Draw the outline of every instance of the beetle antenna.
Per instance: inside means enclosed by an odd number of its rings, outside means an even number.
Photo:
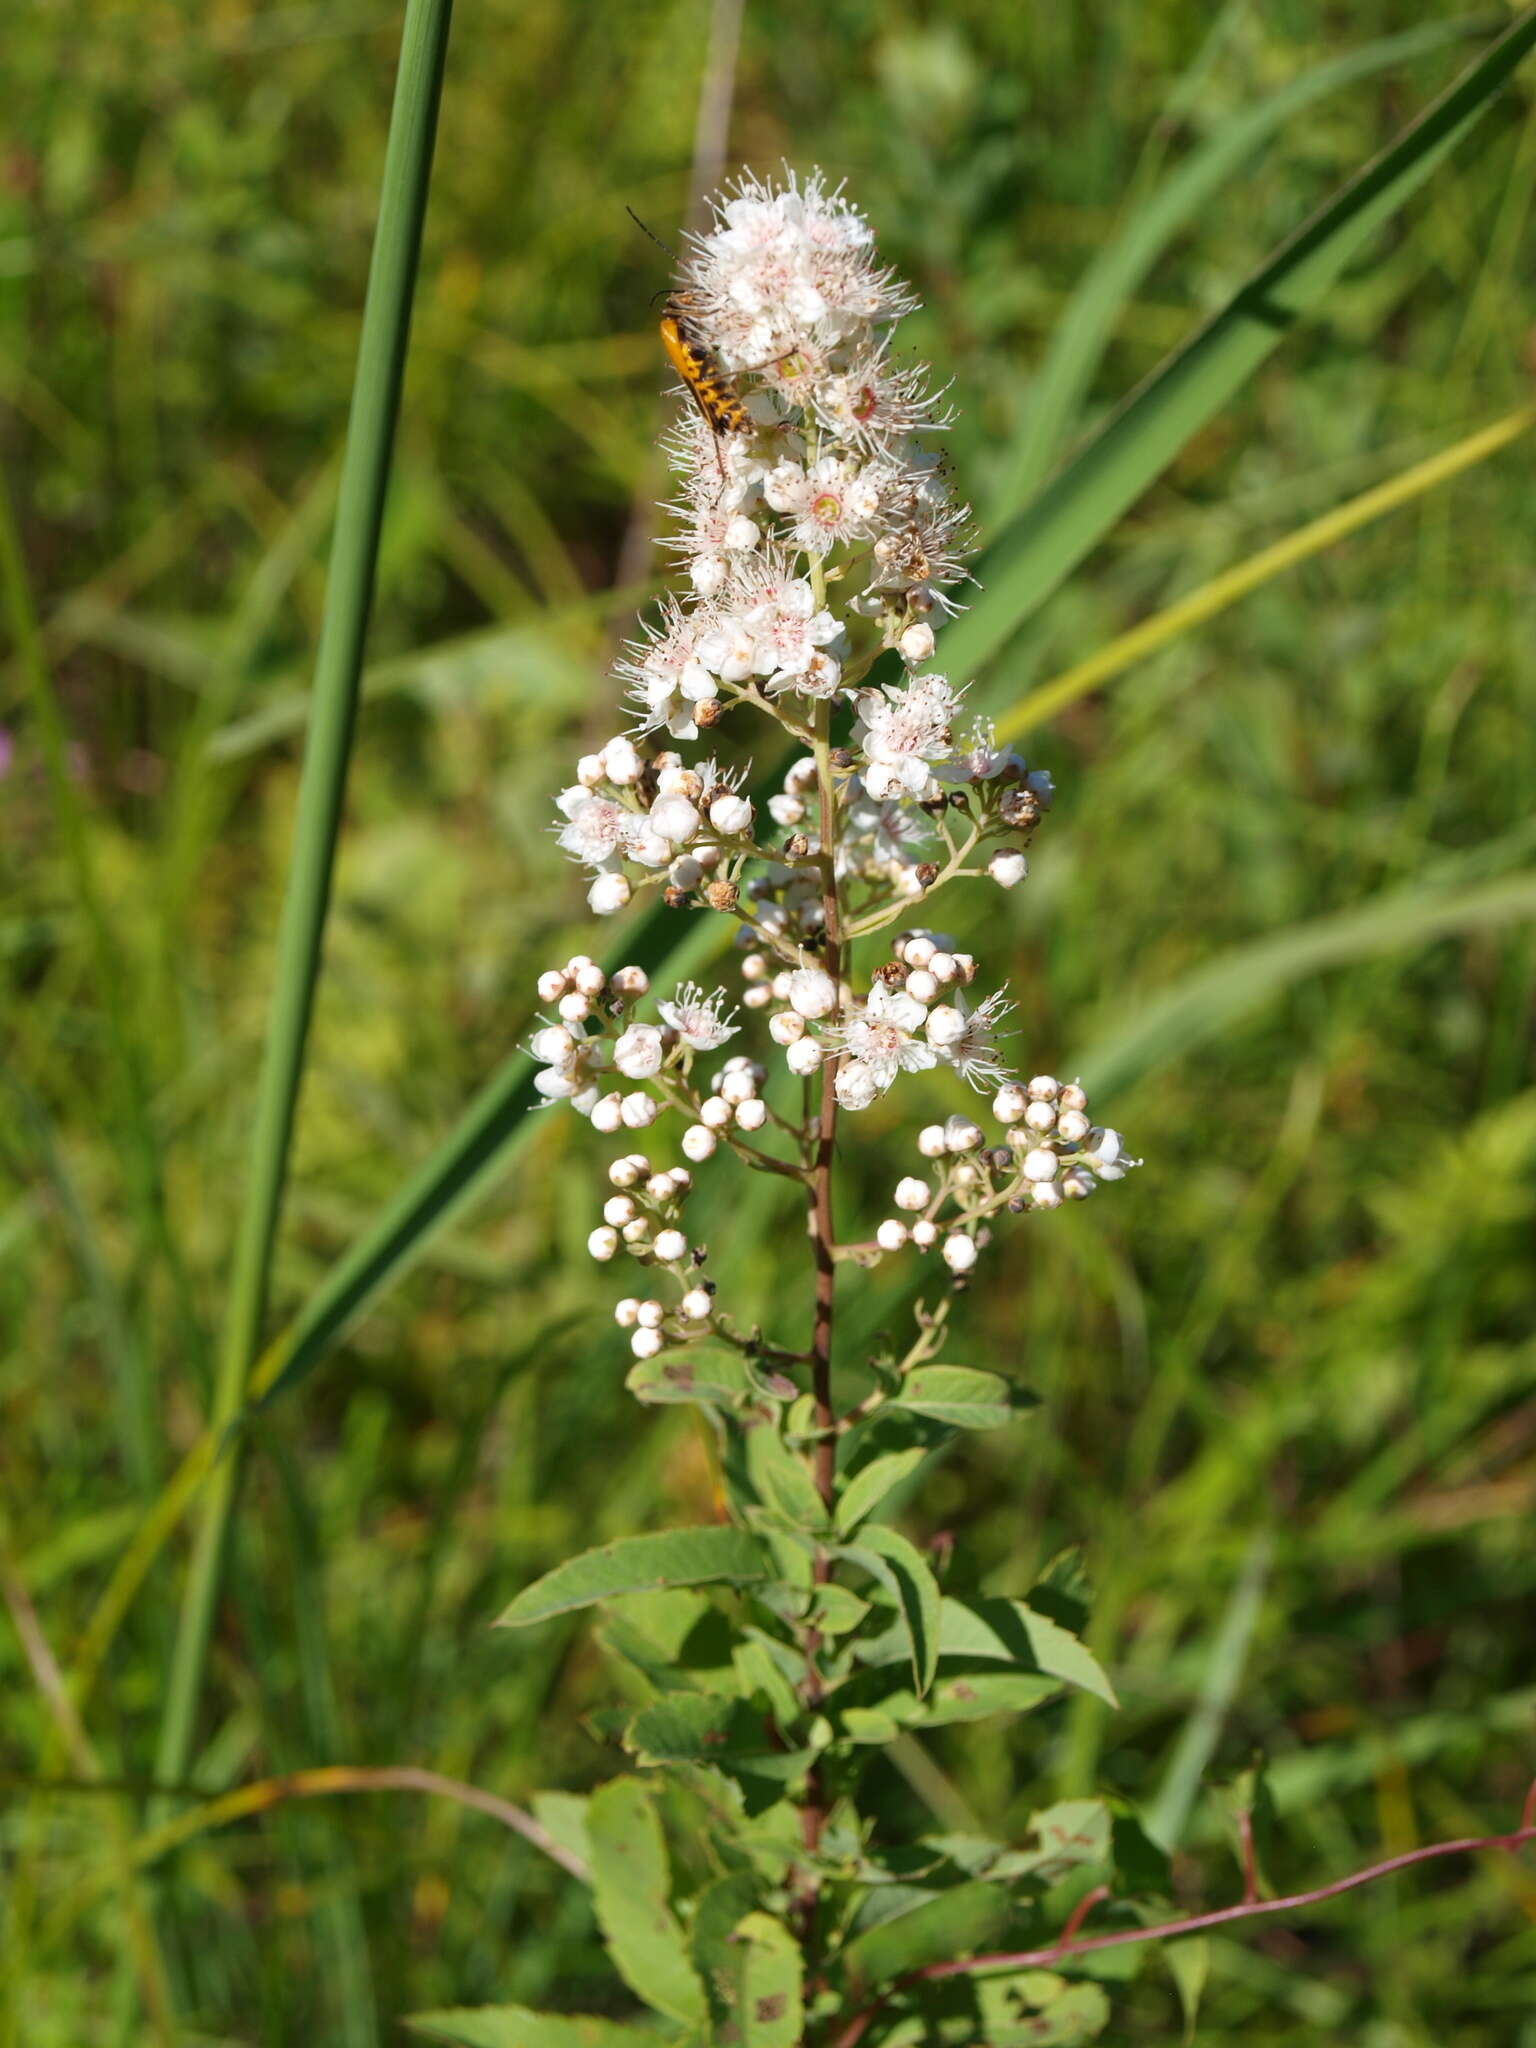
[[[636,214],[632,208],[626,205],[625,210],[636,226],[672,260],[675,261],[675,252]]]

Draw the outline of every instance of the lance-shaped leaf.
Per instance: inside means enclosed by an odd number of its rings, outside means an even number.
[[[867,1929],[852,1940],[839,1958],[851,1985],[861,1993],[930,1963],[954,1960],[997,1946],[1004,1938],[1013,1909],[1008,1891],[1002,1886],[978,1881],[959,1885],[920,1904],[911,1911]]]
[[[624,1594],[716,1582],[748,1585],[769,1575],[769,1563],[761,1546],[746,1532],[726,1525],[654,1533],[625,1538],[569,1559],[525,1589],[498,1618],[497,1626],[523,1626]]]
[[[928,1453],[925,1445],[916,1446],[878,1456],[864,1466],[847,1481],[837,1501],[835,1512],[836,1526],[841,1534],[851,1533],[894,1487],[913,1472]]]
[[[804,1774],[810,1752],[791,1753],[776,1745],[762,1713],[743,1700],[721,1695],[676,1693],[645,1707],[629,1722],[624,1743],[641,1764],[654,1765],[690,1763],[711,1765],[728,1771],[787,1781]]]
[[[910,1657],[917,1693],[927,1693],[938,1665],[941,1597],[937,1582],[924,1558],[906,1538],[884,1525],[867,1525],[860,1533],[860,1543],[842,1548],[840,1554],[859,1565],[879,1581],[894,1597],[900,1618],[900,1633]]]
[[[753,1912],[742,1920],[729,1939],[733,1962],[730,2023],[735,2035],[722,2033],[720,2039],[733,2039],[742,2048],[797,2048],[803,2037],[803,1963],[798,1943],[786,1927],[766,1913]]]
[[[742,1354],[724,1346],[705,1344],[667,1348],[653,1357],[635,1362],[627,1377],[625,1386],[642,1402],[653,1405],[689,1402],[710,1406],[731,1407],[747,1397],[765,1390]]]
[[[650,1789],[635,1778],[620,1778],[602,1787],[589,1801],[586,1826],[595,1909],[614,1965],[634,1992],[656,2010],[693,2027],[706,2018],[705,1992],[670,1904],[670,1871],[665,1841]]]
[[[953,1427],[983,1430],[1005,1426],[1019,1410],[1035,1405],[1035,1397],[997,1373],[944,1363],[916,1367],[904,1380],[892,1403]]]
[[[1119,1704],[1107,1677],[1089,1650],[1063,1625],[1018,1600],[944,1597],[939,1608],[936,1654],[940,1660],[1006,1664],[1024,1672],[1043,1674],[1089,1692],[1113,1706]],[[898,1627],[859,1643],[858,1652],[864,1663],[876,1666],[900,1661],[906,1653],[905,1633]],[[872,1531],[861,1532],[866,1541]]]
[[[409,2016],[404,2023],[414,2031],[455,2048],[641,2048],[657,2039],[653,2033],[595,2017],[542,2014],[517,2006],[433,2010]]]

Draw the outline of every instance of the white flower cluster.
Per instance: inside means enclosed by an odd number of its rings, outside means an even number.
[[[823,1118],[870,1107],[908,1073],[946,1072],[991,1095],[1003,1142],[963,1115],[924,1130],[920,1150],[939,1170],[905,1178],[868,1254],[935,1245],[956,1276],[969,1272],[997,1209],[1050,1209],[1127,1170],[1118,1134],[1091,1126],[1076,1086],[1015,1082],[998,1043],[1012,1007],[1003,989],[977,994],[978,963],[952,935],[912,924],[914,908],[951,879],[982,876],[1007,889],[1024,879],[1031,839],[1052,800],[1052,784],[979,720],[961,730],[965,689],[935,669],[935,626],[965,574],[970,516],[923,437],[949,424],[920,367],[893,360],[890,330],[915,302],[878,259],[870,227],[837,189],[791,175],[777,185],[749,178],[716,202],[711,226],[693,238],[668,316],[741,403],[686,411],[665,442],[678,479],[672,549],[687,578],[617,665],[636,723],[581,759],[558,801],[558,844],[588,871],[591,910],[613,915],[649,887],[671,908],[708,907],[736,919],[742,981],[740,1005],[689,982],[642,1015],[649,979],[634,965],[609,974],[583,954],[538,979],[546,1014],[531,1039],[541,1097],[568,1101],[602,1133],[641,1132],[667,1111],[681,1116],[681,1166],[653,1168],[639,1153],[621,1156],[591,1253],[603,1262],[625,1253],[675,1276],[681,1300],[625,1299],[616,1312],[639,1358],[722,1325],[679,1216],[691,1172],[720,1149],[812,1188]],[[797,744],[777,789],[748,794],[749,762],[678,752],[747,707]],[[762,1028],[800,1088],[782,1089],[771,1054],[732,1053],[707,1079],[694,1068],[737,1038],[747,1022]],[[904,922],[911,927],[875,948],[872,969],[864,942]]]
[[[998,1089],[990,1109],[1003,1130],[1004,1143],[989,1146],[983,1128],[971,1119],[958,1115],[920,1130],[915,1147],[928,1166],[926,1177],[904,1176],[893,1191],[895,1214],[883,1220],[875,1233],[879,1252],[897,1252],[910,1243],[921,1251],[938,1244],[945,1262],[958,1276],[970,1272],[991,1235],[985,1220],[998,1212],[1050,1211],[1090,1195],[1100,1182],[1117,1181],[1142,1162],[1127,1156],[1120,1132],[1091,1124],[1083,1087],[1042,1074],[1024,1085],[1009,1081]]]

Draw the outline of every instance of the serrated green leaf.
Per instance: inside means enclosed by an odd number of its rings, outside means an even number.
[[[862,1994],[928,1963],[958,1959],[996,1946],[1003,1939],[1013,1910],[1008,1892],[1002,1886],[972,1881],[933,1897],[911,1910],[868,1929],[856,1936],[842,1952],[841,1961],[851,1985]]]
[[[586,1835],[587,1796],[554,1791],[540,1791],[533,1794],[529,1803],[536,1819],[554,1842],[587,1866],[589,1860],[589,1850]]]
[[[758,1896],[758,1880],[748,1871],[736,1871],[708,1885],[699,1896],[690,1931],[690,1949],[696,1967],[705,1985],[718,2038],[721,2028],[733,2023],[733,2006],[737,1985],[737,1959],[731,1938],[740,1922],[752,1909]]]
[[[1090,1692],[1112,1706],[1119,1705],[1108,1680],[1092,1654],[1059,1623],[1035,1611],[1024,1601],[945,1596],[940,1606],[936,1653],[942,1659],[1005,1663],[1025,1671],[1038,1672]],[[895,1661],[905,1652],[900,1631],[892,1630],[880,1637],[860,1641],[856,1651],[866,1663],[874,1665]]]
[[[804,1761],[778,1747],[762,1713],[742,1699],[716,1695],[677,1692],[641,1710],[628,1724],[624,1741],[640,1763],[651,1765],[687,1763],[711,1764],[721,1768],[748,1765],[757,1773],[785,1780],[804,1770]]]
[[[935,1364],[917,1367],[903,1379],[899,1392],[891,1398],[893,1404],[952,1427],[981,1430],[1002,1427],[1024,1408],[1035,1405],[1035,1398],[999,1374],[961,1366]]]
[[[885,1454],[872,1460],[848,1480],[836,1502],[835,1519],[837,1530],[844,1535],[850,1534],[892,1489],[919,1466],[927,1454],[926,1446],[917,1446]]]
[[[650,1789],[634,1778],[618,1778],[594,1792],[588,1804],[587,1827],[595,1911],[615,1966],[630,1988],[653,2009],[690,2026],[702,2025],[706,2015],[706,1997],[670,1903],[670,1870],[665,1841]]]
[[[768,1576],[768,1561],[760,1545],[746,1532],[726,1525],[668,1531],[625,1538],[569,1559],[524,1590],[499,1617],[496,1626],[524,1626],[607,1599],[630,1593],[713,1582],[748,1584]]]
[[[1035,1850],[1012,1853],[1005,1859],[1011,1875],[1031,1874],[1050,1884],[1083,1865],[1109,1863],[1112,1850],[1112,1819],[1106,1804],[1097,1798],[1060,1801],[1030,1817],[1030,1830],[1039,1845]]]
[[[733,1653],[733,1666],[739,1688],[744,1697],[758,1692],[765,1696],[781,1728],[789,1728],[799,1716],[800,1708],[794,1686],[768,1642],[751,1634],[747,1640],[738,1643]]]
[[[817,1629],[823,1636],[834,1637],[847,1633],[858,1626],[869,1613],[869,1604],[845,1587],[832,1582],[814,1587],[810,1606],[805,1617],[805,1626]]]
[[[918,1693],[925,1695],[932,1683],[938,1662],[941,1592],[930,1568],[916,1548],[898,1532],[881,1524],[870,1524],[860,1532],[860,1543],[845,1547],[840,1553],[863,1567],[892,1593],[896,1600]]]
[[[641,2048],[656,2041],[655,2034],[595,2017],[539,2014],[516,2005],[431,2011],[408,2016],[404,2023],[413,2030],[458,2048]]]
[[[739,2048],[797,2048],[803,2037],[803,1965],[799,1946],[788,1929],[765,1912],[748,1914],[734,1931],[731,1944],[735,1952],[733,2015]]]
[[[949,1676],[939,1675],[922,1706],[921,1714],[907,1725],[938,1726],[982,1719],[994,1714],[1026,1712],[1058,1695],[1061,1683],[1043,1674],[1005,1671],[983,1671]]]
[[[634,1364],[626,1377],[626,1388],[644,1403],[654,1405],[691,1402],[711,1406],[732,1407],[760,1391],[756,1379],[742,1353],[708,1343],[670,1348]]]

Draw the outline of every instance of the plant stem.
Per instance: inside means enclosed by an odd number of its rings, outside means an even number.
[[[452,0],[408,0],[361,333],[314,683],[313,703],[254,1124],[249,1181],[234,1254],[211,1416],[214,1432],[228,1431],[245,1405],[249,1372],[259,1349],[270,1270],[319,964],[370,610],[442,81]],[[230,1442],[211,1475],[197,1530],[168,1678],[156,1760],[156,1780],[175,1784],[186,1778],[239,1470],[239,1444]]]
[[[824,1506],[830,1511],[835,1498],[835,1419],[831,1391],[832,1338],[836,1269],[831,1180],[838,1106],[835,1091],[836,1060],[828,1058],[821,1066],[821,1098],[809,1201],[815,1265],[815,1310],[811,1351],[817,1428],[823,1433],[816,1450],[815,1479]],[[819,812],[819,854],[825,934],[823,966],[835,985],[840,984],[842,969],[842,936],[836,872],[836,804],[830,755],[831,703],[824,700],[817,704],[815,748]],[[825,1578],[824,1561],[818,1562],[818,1578]]]

